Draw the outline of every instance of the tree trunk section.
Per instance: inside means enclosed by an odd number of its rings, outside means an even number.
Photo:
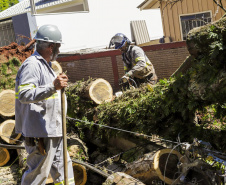
[[[109,102],[113,100],[113,91],[111,86],[109,82],[101,78],[95,79],[90,78],[86,81],[82,80],[81,81],[77,81],[74,83],[69,83],[68,87],[66,88],[66,92],[68,107],[70,107],[70,109],[68,109],[67,115],[70,117],[81,119],[86,116],[88,120],[93,120],[93,117],[96,111],[95,108],[96,107],[100,104],[104,103],[105,102]]]
[[[170,149],[162,149],[158,151],[153,155],[153,152],[148,154],[145,154],[145,156],[137,161],[127,164],[126,167],[125,173],[137,179],[138,179],[147,185],[157,184],[161,184],[164,182],[168,184],[172,184],[174,180],[178,177],[178,170],[177,165],[181,158],[181,154],[178,152],[174,150]]]
[[[7,163],[10,159],[10,155],[8,150],[5,148],[0,148],[0,167],[4,166],[6,163],[7,165]]]
[[[75,179],[76,185],[85,185],[87,181],[87,175],[86,168],[83,166],[79,164],[75,163],[73,163],[74,181]]]
[[[11,90],[3,90],[0,94],[0,115],[5,118],[13,117],[15,114],[15,91]]]
[[[101,78],[98,78],[90,83],[86,88],[85,97],[87,97],[91,100],[93,100],[96,104],[100,104],[104,102],[108,102],[112,101],[113,97],[113,91],[111,86],[109,82]]]
[[[17,152],[19,160],[19,166],[21,169],[25,169],[26,167],[26,159],[28,155],[28,154],[25,149],[17,149]],[[24,142],[20,143],[22,144],[17,144],[20,146],[24,146]]]
[[[0,137],[6,142],[10,144],[15,144],[17,140],[21,137],[21,134],[16,134],[15,131],[15,120],[8,120],[4,121],[4,122],[0,124]]]

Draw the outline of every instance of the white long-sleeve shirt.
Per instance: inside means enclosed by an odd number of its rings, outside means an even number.
[[[25,60],[19,69],[16,79],[15,92],[16,90],[15,115],[16,122],[15,129],[16,133],[22,133],[23,136],[28,137],[58,137],[62,136],[62,127],[61,104],[61,95],[60,90],[56,90],[53,84],[53,82],[56,77],[55,73],[51,67],[51,63],[48,64],[46,60],[35,50],[34,54]]]

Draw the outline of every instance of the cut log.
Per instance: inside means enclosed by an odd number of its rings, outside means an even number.
[[[57,75],[58,75],[63,72],[61,65],[56,61],[52,61],[51,64],[52,64],[52,68],[56,74]]]
[[[174,150],[168,149],[161,149],[153,154],[153,152],[151,153],[145,154],[144,158],[139,159],[139,160],[132,163],[130,163],[126,165],[127,169],[126,169],[125,173],[130,175],[133,177],[138,179],[147,185],[156,184],[163,184],[163,181],[164,182],[168,184],[172,184],[174,180],[175,181],[178,176],[178,170],[177,165],[181,158],[181,154],[178,152]]]
[[[112,101],[113,97],[113,91],[111,86],[109,82],[101,78],[98,78],[90,83],[86,89],[86,91],[85,96],[88,97],[92,100],[97,104],[100,104],[104,102],[108,102]]]
[[[182,155],[177,151],[170,149],[161,149],[163,150],[159,150],[155,155],[154,160],[154,168],[159,178],[163,181],[168,184],[172,184],[176,179],[179,175],[177,172],[178,172],[177,164],[181,161]]]
[[[90,78],[86,81],[82,80],[75,83],[69,83],[67,88],[66,89],[68,107],[70,107],[67,112],[70,117],[74,117],[81,119],[85,116],[88,117],[93,118],[93,112],[95,112],[95,108],[96,106],[105,102],[109,102],[113,100],[113,91],[111,86],[109,82],[101,78],[95,79]]]
[[[11,90],[3,90],[0,94],[0,115],[3,117],[7,117],[5,118],[12,117],[15,115],[15,91]]]
[[[0,124],[0,137],[6,142],[10,144],[15,144],[17,140],[21,137],[21,134],[19,134],[15,133],[15,120],[8,120],[4,121],[4,122]]]
[[[74,181],[75,179],[76,185],[85,185],[87,181],[87,177],[86,168],[83,166],[79,164],[75,163],[73,163]]]
[[[0,148],[0,167],[6,165],[4,164],[8,164],[7,163],[10,159],[10,155],[8,150],[5,148]]]

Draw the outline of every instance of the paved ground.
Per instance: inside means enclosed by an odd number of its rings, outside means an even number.
[[[21,175],[19,173],[19,168],[18,164],[14,164],[10,166],[10,163],[9,165],[2,167],[0,167],[0,184],[3,185],[20,185],[20,177]]]

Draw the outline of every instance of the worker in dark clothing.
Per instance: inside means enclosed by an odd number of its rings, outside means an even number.
[[[139,47],[134,45],[131,45],[131,41],[123,34],[121,33],[117,33],[116,35],[112,37],[111,42],[110,40],[109,49],[113,44],[115,48],[116,49],[120,49],[122,53],[122,57],[123,61],[125,74],[122,78],[128,80],[129,78],[133,78],[139,87],[141,83],[148,83],[152,85],[156,84],[157,80],[157,76],[153,65],[145,54],[142,48]]]

